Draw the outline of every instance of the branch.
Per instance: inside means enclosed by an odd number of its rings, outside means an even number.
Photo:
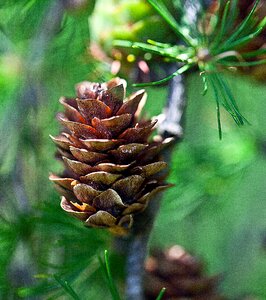
[[[150,203],[146,210],[140,215],[135,218],[132,234],[127,241],[128,251],[127,256],[126,275],[127,273],[126,286],[126,300],[143,300],[144,298],[143,280],[144,270],[144,263],[148,250],[148,244],[154,221],[159,209],[161,196],[157,196]],[[158,132],[163,138],[170,137],[174,137],[176,142],[179,142],[183,136],[183,127],[184,111],[186,104],[185,83],[184,85],[185,75],[178,75],[171,79],[169,86],[169,90],[167,103],[162,115],[159,116],[159,121]],[[190,22],[195,23],[201,8],[200,1],[194,1],[188,0],[184,2],[185,10],[184,18]],[[168,147],[163,154],[164,159],[169,165],[172,155],[173,147]],[[210,0],[205,0],[203,3],[203,9],[208,6]],[[168,71],[172,74],[176,69],[171,71],[175,66],[171,65]]]
[[[127,276],[126,281],[126,300],[135,300],[133,299],[144,300],[143,289],[143,282],[144,268],[143,268],[147,253],[147,248],[151,231],[153,226],[154,221],[159,209],[159,197],[155,197],[150,203],[146,210],[141,214],[136,216],[134,222],[131,235],[127,241],[128,250],[127,255],[126,272]]]
[[[127,255],[127,259],[126,272],[127,276],[126,283],[126,300],[144,299],[143,290],[143,280],[144,270],[143,268],[147,253],[148,244],[150,235],[160,204],[160,196],[156,196],[149,204],[145,211],[141,214],[136,216],[131,235],[126,241],[128,250]],[[185,99],[184,76],[179,75],[172,79],[169,86],[169,94],[166,109],[165,109],[163,121],[159,125],[158,132],[164,137],[175,137],[176,141],[180,140],[183,132],[182,125],[183,115],[185,104]],[[172,147],[164,151],[163,155],[166,162],[169,163],[171,159]]]
[[[182,122],[183,118],[184,110],[186,103],[184,80],[184,75],[178,75],[173,78],[169,84],[169,91],[167,104],[162,114],[158,117],[159,121],[158,132],[161,136],[165,138],[170,137],[175,137],[178,141],[183,135],[183,126]]]

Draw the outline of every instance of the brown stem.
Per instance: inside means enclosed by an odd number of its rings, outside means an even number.
[[[143,288],[144,262],[146,258],[150,234],[153,226],[154,221],[159,209],[159,197],[155,197],[150,204],[146,210],[142,214],[135,216],[135,224],[136,224],[133,228],[132,233],[128,241],[128,247],[126,269],[127,276],[126,281],[126,300],[130,300],[137,299],[141,300],[144,299]]]
[[[144,263],[147,253],[149,240],[154,221],[159,209],[161,196],[157,196],[151,202],[146,210],[141,214],[136,216],[133,229],[131,235],[127,240],[127,257],[126,272],[127,276],[126,283],[126,300],[136,300],[134,299],[142,300],[144,299],[143,288]],[[180,140],[182,136],[182,120],[185,104],[185,100],[184,77],[180,75],[172,79],[169,86],[169,92],[167,105],[165,109],[163,121],[159,126],[158,130],[161,136],[166,137],[175,137],[176,142]],[[164,151],[163,155],[166,162],[170,163],[173,146]]]
[[[149,206],[144,213],[138,216],[138,220],[135,218],[135,227],[131,236],[128,240],[127,268],[126,293],[126,300],[140,300],[144,299],[143,284],[143,276],[144,272],[143,268],[145,259],[148,251],[147,250],[150,235],[154,221],[159,209],[160,199],[158,195],[149,205]],[[183,136],[183,131],[184,111],[186,103],[185,87],[184,80],[184,75],[180,75],[175,77],[170,81],[169,88],[168,100],[159,125],[158,132],[163,138],[170,137],[174,137],[176,142],[179,142]],[[200,1],[184,0],[184,12],[183,19],[185,23],[196,24],[201,9],[205,9],[210,5],[211,1],[207,0]],[[163,154],[165,162],[170,163],[173,150],[173,146],[165,149]],[[176,70],[176,66],[172,65],[168,70],[171,74]]]

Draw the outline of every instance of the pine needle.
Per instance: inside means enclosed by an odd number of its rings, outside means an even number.
[[[75,300],[81,300],[81,299],[72,288],[68,282],[61,279],[58,275],[54,275],[54,278],[68,294]]]
[[[104,252],[104,262],[101,257],[98,257],[99,261],[101,266],[104,271],[108,283],[108,287],[111,293],[113,300],[121,300],[116,286],[113,279],[111,272],[109,260],[108,252],[106,249]]]
[[[244,58],[249,58],[256,57],[261,55],[265,55],[266,53],[266,48],[261,48],[263,49],[260,49],[246,53],[243,53],[242,56]]]
[[[251,33],[246,36],[243,37],[239,39],[234,42],[233,42],[229,45],[227,47],[225,46],[220,49],[221,52],[227,50],[234,49],[238,47],[248,43],[256,37],[262,32],[263,28],[261,27],[254,31],[256,32]]]
[[[178,36],[185,42],[189,45],[192,46],[194,45],[194,41],[190,35],[188,34],[187,30],[185,30],[179,25],[175,19],[170,13],[162,1],[158,0],[148,0],[148,1],[154,8],[163,18],[170,26],[177,35]]]
[[[216,46],[220,44],[225,35],[226,31],[226,24],[228,20],[228,16],[230,5],[230,1],[227,1],[227,2],[224,9],[222,17],[221,25],[217,35],[213,42],[212,48],[216,48]]]
[[[231,91],[227,84],[223,79],[220,74],[214,74],[214,77],[221,94],[223,100],[223,104],[227,111],[230,113],[237,125],[243,125],[244,123],[245,118],[240,114],[238,107]]]
[[[166,290],[167,289],[163,287],[160,292],[156,299],[157,300],[162,300],[164,294]]]
[[[248,28],[249,22],[250,20],[253,16],[258,5],[260,1],[261,0],[256,0],[255,4],[253,5],[252,9],[245,19],[242,22],[233,33],[226,41],[222,47],[223,49],[225,48],[227,49],[236,38],[241,35],[242,32]]]
[[[188,64],[183,66],[176,71],[170,75],[161,80],[152,82],[142,83],[138,84],[134,84],[131,86],[137,87],[154,86],[162,84],[167,82],[173,78],[174,77],[182,74],[191,68],[194,65],[190,65]]]
[[[219,61],[219,64],[221,64],[225,66],[232,67],[249,67],[256,66],[264,64],[266,64],[266,59],[262,59],[262,60],[247,62],[243,62],[227,61],[223,61],[225,60]]]
[[[210,77],[211,81],[211,84],[213,89],[216,105],[217,121],[217,122],[219,137],[220,140],[222,140],[222,129],[221,125],[220,108],[220,103],[218,90],[216,86],[215,82],[212,77]]]
[[[203,82],[204,89],[202,93],[203,96],[206,95],[206,94],[208,90],[208,86],[206,72],[204,71],[200,73],[201,78]]]

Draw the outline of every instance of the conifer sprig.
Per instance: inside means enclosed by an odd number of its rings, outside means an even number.
[[[221,137],[220,105],[222,105],[235,121],[237,125],[242,125],[247,121],[241,114],[228,84],[221,75],[221,71],[228,70],[232,67],[250,67],[266,63],[266,59],[259,56],[266,54],[266,49],[259,49],[242,53],[240,48],[250,43],[253,39],[259,36],[266,27],[266,17],[259,21],[255,14],[260,4],[260,0],[256,0],[249,14],[238,25],[238,0],[227,1],[223,6],[220,0],[219,6],[219,10],[215,12],[207,12],[202,8],[199,14],[196,30],[194,25],[177,21],[169,11],[162,0],[147,0],[155,9],[172,29],[181,43],[175,45],[149,40],[145,43],[116,40],[113,45],[117,46],[138,49],[164,58],[166,61],[179,63],[179,69],[162,80],[141,84],[135,84],[135,86],[159,85],[164,83],[176,76],[196,67],[199,71],[204,84],[204,95],[208,90],[209,86],[212,88],[217,106],[217,112],[219,135]]]

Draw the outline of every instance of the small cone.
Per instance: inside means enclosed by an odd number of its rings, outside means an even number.
[[[225,298],[217,294],[216,288],[219,280],[218,276],[214,276],[208,277],[203,274],[203,265],[197,259],[186,252],[182,247],[176,245],[165,251],[155,251],[152,256],[147,259],[145,267],[146,272],[145,279],[145,296],[147,300],[155,300],[162,288],[167,288],[162,300],[225,300]]]

